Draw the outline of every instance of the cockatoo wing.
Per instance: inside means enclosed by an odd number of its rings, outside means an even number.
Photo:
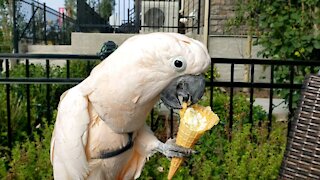
[[[87,130],[89,121],[88,104],[88,100],[86,96],[82,93],[80,89],[76,86],[68,91],[62,95],[60,103],[58,109],[57,119],[56,121],[51,143],[51,160],[54,170],[54,179],[84,179],[87,175],[89,171],[85,148],[87,141]]]

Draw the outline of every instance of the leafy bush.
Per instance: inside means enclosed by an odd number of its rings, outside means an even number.
[[[51,136],[53,129],[53,125],[49,125],[44,122],[39,129],[40,130],[34,132],[32,139],[28,137],[25,141],[17,143],[13,148],[11,152],[12,152],[11,161],[7,162],[10,160],[4,158],[0,160],[0,173],[1,177],[9,179],[52,179],[52,168],[49,155],[50,147]],[[8,163],[8,170],[6,167]]]
[[[319,0],[298,1],[289,1],[275,0],[271,2],[251,0],[246,2],[240,1],[236,1],[236,16],[230,20],[229,24],[236,28],[244,25],[247,29],[247,34],[257,36],[256,44],[261,45],[263,48],[258,55],[274,59],[291,59],[314,60],[319,60],[320,46],[320,33],[319,29],[320,19],[319,8],[320,4]]]
[[[31,131],[35,130],[35,127],[41,122],[43,118],[46,118],[47,112],[47,96],[46,92],[49,87],[49,94],[50,114],[52,114],[53,108],[55,108],[59,101],[59,96],[64,92],[67,87],[58,85],[49,85],[39,84],[31,85],[12,84],[10,87],[10,99],[11,121],[11,125],[13,141],[20,141],[25,139],[26,133],[28,128],[27,113],[27,85],[30,90],[30,110],[31,127]],[[1,119],[0,123],[1,139],[0,144],[5,145],[8,143],[6,138],[7,134],[7,110],[6,103],[0,103],[0,114]],[[30,77],[45,77],[45,67],[40,65],[36,65],[32,64],[30,67]],[[25,65],[19,64],[13,68],[10,72],[10,77],[25,77]],[[51,74],[53,74],[57,77],[64,75],[63,68],[53,66],[50,70]],[[1,85],[0,92],[0,98],[1,102],[7,102],[6,95],[6,90],[5,85]]]
[[[23,179],[34,172],[36,168],[42,178],[51,176],[51,165],[49,165],[49,153],[49,148],[48,150],[50,139],[48,133],[51,126],[45,125],[43,132],[37,128],[41,124],[45,121],[50,124],[54,123],[51,119],[55,119],[54,110],[57,106],[61,95],[64,91],[73,85],[59,85],[55,84],[49,85],[39,84],[29,85],[30,91],[31,130],[34,134],[28,134],[27,131],[28,127],[27,116],[27,92],[27,85],[13,84],[10,87],[10,98],[11,120],[11,125],[13,141],[17,143],[11,152],[13,160],[9,163],[9,157],[10,151],[7,146],[8,142],[7,135],[7,126],[6,89],[6,85],[0,85],[0,100],[5,103],[0,103],[0,172],[0,179],[5,176]],[[96,65],[98,61],[93,62],[73,61],[70,64],[70,77],[82,78],[87,76],[92,68]],[[30,77],[46,77],[46,71],[45,67],[39,64],[30,64]],[[62,77],[66,77],[67,72],[66,67],[50,66],[50,77],[55,78]],[[25,77],[26,71],[24,64],[19,64],[10,70],[10,77]],[[50,112],[51,118],[47,120],[47,88],[49,88],[49,94]],[[4,175],[9,168],[11,169],[9,175]],[[33,177],[38,178],[37,173],[29,177]],[[0,76],[4,76],[4,74],[0,74]]]
[[[38,124],[41,123],[43,118],[47,118],[47,113],[51,116],[53,111],[57,106],[59,102],[61,94],[73,85],[63,85],[53,84],[49,85],[43,84],[34,84],[29,86],[30,91],[31,131],[33,131]],[[11,120],[11,125],[13,141],[20,141],[24,139],[28,128],[27,115],[27,85],[19,84],[12,84],[10,87],[10,98]],[[99,61],[90,62],[78,61],[72,61],[70,64],[70,77],[83,78],[87,76],[91,70]],[[7,112],[6,103],[0,103],[0,145],[6,146],[8,144],[7,139]],[[30,64],[29,68],[30,72],[30,77],[46,77],[46,68],[39,64]],[[50,66],[50,78],[59,78],[66,77],[67,72],[66,67],[54,66]],[[26,73],[26,68],[24,64],[19,64],[9,71],[11,77],[25,77]],[[0,85],[0,98],[1,102],[7,102],[6,97],[6,85]],[[47,88],[49,91],[48,97],[50,102],[47,102]],[[49,110],[46,108],[48,103],[50,104]],[[4,150],[0,149],[0,154]],[[49,116],[48,123],[51,119]],[[3,72],[0,76],[4,76]]]
[[[7,172],[6,163],[5,165],[6,160],[3,158],[1,158],[0,161],[0,177],[5,177],[7,173]]]
[[[235,17],[230,19],[229,25],[235,30],[241,27],[246,27],[247,31],[247,34],[257,37],[253,45],[259,45],[263,48],[258,52],[258,56],[278,60],[278,59],[291,60],[319,60],[320,54],[320,15],[319,10],[320,4],[320,0],[296,1],[285,1],[281,0],[267,1],[258,1],[256,0],[244,1],[236,0]],[[275,66],[275,82],[284,83],[289,83],[291,71],[294,71],[294,83],[302,83],[302,81],[307,74],[318,72],[320,67],[296,67],[292,70],[291,70],[289,66]],[[289,90],[285,89],[277,89],[276,93],[288,102],[289,100]],[[296,108],[300,91],[293,91],[293,108]]]
[[[286,135],[286,125],[280,122],[278,122],[271,133],[269,138],[266,131],[268,129],[264,127],[258,127],[256,126],[252,128],[249,124],[244,125],[243,128],[235,130],[233,133],[233,139],[226,147],[225,160],[224,164],[226,172],[228,179],[277,179],[283,155],[285,149]]]

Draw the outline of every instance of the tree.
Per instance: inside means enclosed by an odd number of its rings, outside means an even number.
[[[67,13],[68,16],[74,19],[76,18],[76,7],[77,9],[76,4],[77,0],[65,0],[65,6]]]
[[[320,0],[288,0],[290,1],[275,0],[271,2],[267,1],[253,0],[247,0],[245,3],[238,0],[236,7],[236,16],[232,21],[232,25],[245,25],[249,29],[251,34],[257,36],[256,44],[262,45],[263,49],[260,53],[261,56],[276,59],[286,59],[319,60],[320,52],[320,35],[319,31],[320,27]]]
[[[246,0],[245,2],[238,0],[236,7],[236,16],[231,20],[231,25],[235,25],[234,27],[246,26],[249,35],[253,35],[257,37],[255,44],[262,46],[262,50],[257,54],[263,57],[271,59],[300,60],[320,60],[320,9],[320,0],[291,0],[287,1],[279,0],[270,1],[252,0]],[[311,72],[315,73],[315,72],[320,70],[316,68],[307,68],[301,67],[293,69],[288,66],[274,66],[274,78],[275,82],[289,82],[291,72],[294,72],[294,83],[301,83],[305,76]],[[288,101],[290,97],[288,89],[277,89],[277,93],[282,97]],[[293,92],[293,107],[295,107],[298,99],[298,92]]]
[[[11,1],[5,0],[0,0],[0,52],[4,52],[8,53],[12,51],[12,18],[12,0]]]
[[[82,1],[86,1],[87,4],[96,10],[100,15],[102,17],[108,20],[111,15],[115,5],[115,0],[84,0]],[[68,16],[69,16],[75,19],[76,17],[76,12],[77,4],[76,6],[77,0],[65,0],[65,5],[67,12]]]
[[[109,18],[112,14],[112,12],[114,8],[115,4],[115,0],[101,0],[100,4],[98,4],[99,14],[100,12],[101,17],[106,18],[104,19],[109,19]]]

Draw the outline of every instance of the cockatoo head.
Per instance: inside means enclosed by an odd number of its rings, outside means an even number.
[[[167,106],[171,108],[178,109],[182,108],[182,101],[188,102],[188,104],[193,104],[197,102],[202,96],[204,92],[205,86],[205,79],[202,73],[206,70],[210,63],[210,57],[206,49],[203,44],[196,40],[192,39],[180,34],[170,33],[163,34],[157,33],[149,35],[153,36],[157,36],[158,43],[152,43],[155,49],[164,50],[161,54],[160,51],[156,51],[156,54],[163,63],[163,67],[168,73],[167,79],[170,83],[161,91],[160,95],[161,99]],[[167,41],[167,43],[161,42],[162,41]]]
[[[138,113],[132,109],[142,110],[141,114],[146,114],[160,97],[166,105],[172,108],[181,108],[181,100],[188,101],[191,103],[195,103],[200,99],[204,92],[205,84],[205,80],[202,74],[208,67],[210,63],[210,57],[207,50],[202,43],[183,35],[175,33],[150,33],[152,34],[138,35],[130,38],[93,70],[89,78],[93,91],[90,95],[90,100],[95,108],[101,116],[110,116],[110,112],[104,112],[109,108],[113,107],[124,110],[131,111],[130,115]]]
[[[136,59],[140,59],[141,67],[144,68],[151,68],[146,71],[145,78],[151,80],[148,82],[153,82],[154,87],[158,87],[156,92],[161,91],[160,96],[163,102],[169,107],[178,109],[181,108],[182,101],[188,101],[190,105],[195,103],[203,96],[205,85],[205,80],[202,74],[208,67],[210,63],[210,57],[207,50],[202,43],[183,35],[175,33],[153,33],[146,35],[142,35],[131,38],[125,45],[129,45],[140,48],[138,51],[142,57]]]

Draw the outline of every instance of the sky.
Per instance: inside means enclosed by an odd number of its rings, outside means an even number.
[[[64,7],[64,0],[37,0],[41,3],[46,3],[47,6],[57,11],[60,9],[58,8]]]

